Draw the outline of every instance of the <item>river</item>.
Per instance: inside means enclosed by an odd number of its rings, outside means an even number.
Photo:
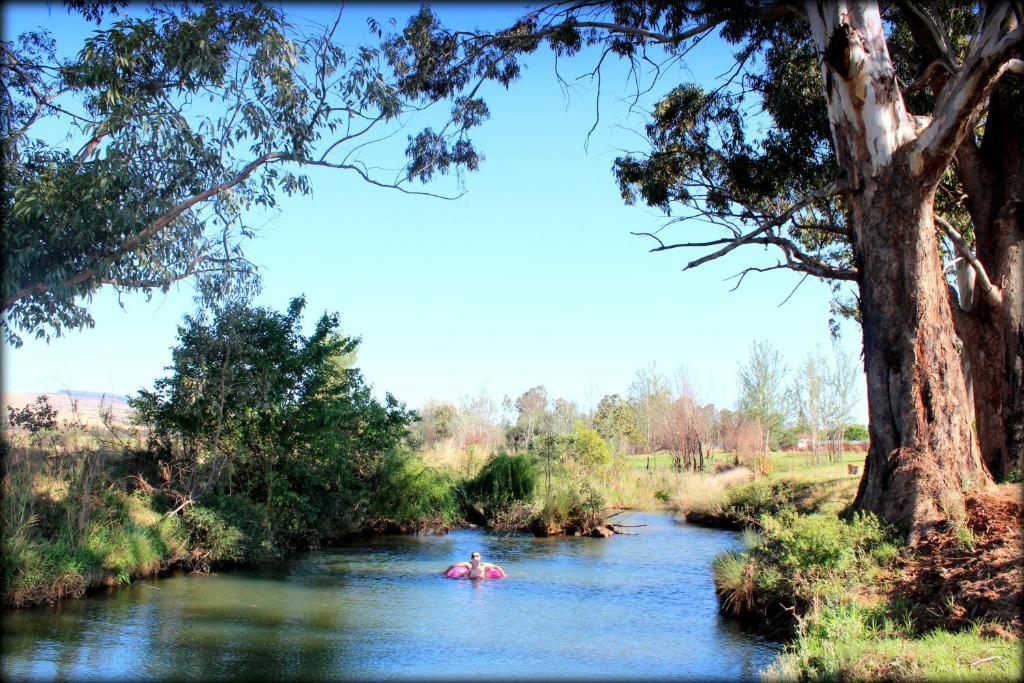
[[[713,556],[738,545],[734,533],[678,523],[664,513],[636,512],[618,516],[636,535],[619,535],[609,539],[500,536],[465,529],[442,536],[383,536],[304,554],[292,560],[203,576],[180,574],[49,607],[3,612],[3,678],[203,679],[220,678],[376,679],[613,678],[750,679],[775,659],[779,645],[743,631],[719,615],[710,573]],[[441,578],[440,573],[449,563],[467,559],[473,550],[481,550],[484,560],[501,564],[509,578],[479,582]]]

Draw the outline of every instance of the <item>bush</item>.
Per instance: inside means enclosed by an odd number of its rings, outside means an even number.
[[[769,618],[784,616],[777,606],[788,605],[792,608],[785,620],[791,626],[794,618],[825,605],[844,604],[852,586],[868,584],[884,568],[894,561],[898,553],[893,537],[874,515],[860,512],[847,522],[831,515],[802,515],[789,508],[778,513],[761,515],[759,536],[744,539],[749,549],[724,555],[715,562],[715,583],[724,611],[740,616],[761,616]]]
[[[242,560],[251,561],[278,555],[281,549],[275,544],[274,533],[269,515],[265,507],[239,495],[222,495],[211,498],[207,504],[208,508],[213,511],[229,526],[239,531],[245,537],[241,547]]]
[[[195,569],[208,570],[211,562],[236,562],[244,560],[246,556],[245,545],[246,537],[242,531],[228,522],[222,514],[210,508],[194,505],[186,509],[183,516],[188,529],[189,542],[192,552]]]
[[[537,491],[541,476],[536,458],[529,454],[513,456],[503,453],[490,460],[467,486],[467,493],[471,500],[478,502],[487,508],[500,506],[515,502],[530,502]]]
[[[415,456],[404,452],[394,452],[387,457],[382,468],[380,484],[373,498],[373,515],[375,522],[384,521],[403,527],[419,528],[426,523],[443,526],[449,526],[460,517],[461,485],[455,475],[449,471],[428,466]]]

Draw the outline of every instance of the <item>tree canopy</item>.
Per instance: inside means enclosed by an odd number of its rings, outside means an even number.
[[[360,159],[360,150],[397,131],[391,124],[447,95],[393,73],[386,52],[372,46],[344,49],[337,38],[342,14],[330,26],[297,28],[282,9],[259,3],[158,4],[121,11],[122,2],[68,1],[67,8],[100,25],[79,49],[62,46],[43,28],[0,43],[3,109],[3,324],[6,341],[19,345],[21,332],[47,338],[67,329],[93,325],[86,301],[103,286],[150,293],[189,276],[199,276],[204,292],[217,297],[230,283],[251,282],[256,267],[245,259],[242,246],[252,231],[246,219],[250,209],[275,207],[280,194],[307,194],[312,190],[305,168],[324,167],[355,175],[372,184],[406,191],[411,180],[427,181],[437,174],[476,168],[479,158],[465,134],[488,114],[477,103],[455,101],[450,122],[442,131],[428,129],[409,137],[406,165],[393,177],[383,177]]]

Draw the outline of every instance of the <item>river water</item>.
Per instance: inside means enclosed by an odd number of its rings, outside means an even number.
[[[3,613],[2,674],[6,680],[29,678],[312,679],[477,678],[750,679],[777,655],[778,645],[743,631],[719,615],[710,573],[713,556],[737,546],[735,533],[677,523],[668,514],[635,512],[617,517],[624,523],[641,525],[611,539],[498,536],[467,530],[440,536],[385,536],[302,555],[290,561],[203,576],[177,575],[50,607]],[[441,578],[440,573],[451,562],[467,560],[473,550],[481,550],[484,560],[501,564],[509,578],[479,582]]]

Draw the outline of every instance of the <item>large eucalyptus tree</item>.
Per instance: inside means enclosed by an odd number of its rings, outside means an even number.
[[[283,9],[254,2],[132,5],[116,0],[68,0],[69,23],[95,21],[98,27],[81,46],[58,45],[47,29],[32,30],[0,43],[0,108],[3,175],[3,229],[2,328],[7,342],[20,343],[19,332],[45,337],[92,323],[86,300],[104,286],[148,293],[197,274],[211,287],[253,270],[242,251],[252,207],[274,207],[281,194],[308,193],[311,185],[303,170],[318,166],[356,175],[368,183],[405,190],[409,181],[476,165],[479,159],[464,134],[480,120],[480,112],[457,110],[442,133],[427,129],[410,139],[405,167],[389,178],[374,171],[360,157],[361,150],[395,133],[403,115],[436,102],[428,93],[406,89],[391,76],[378,49],[368,46],[345,49],[340,41],[341,12],[327,26],[299,25]]]
[[[596,78],[609,55],[624,57],[636,68],[684,59],[695,44],[716,31],[738,49],[713,90],[690,83],[677,84],[656,106],[647,130],[651,151],[618,158],[615,168],[625,199],[679,211],[680,225],[696,216],[723,227],[722,238],[670,242],[659,232],[656,250],[711,248],[686,266],[694,267],[749,245],[779,249],[779,264],[742,271],[784,268],[854,286],[854,302],[841,304],[862,323],[872,447],[855,504],[905,527],[915,540],[962,500],[963,491],[992,481],[980,447],[958,345],[958,333],[970,356],[978,418],[989,467],[999,472],[1019,465],[1024,441],[1024,351],[1021,218],[1020,73],[1024,35],[1020,3],[993,2],[971,7],[957,3],[811,1],[738,3],[607,0],[552,3],[523,15],[516,24],[503,31],[450,30],[425,8],[386,49],[408,83],[432,93],[464,92],[471,103],[481,83],[493,77],[507,83],[519,76],[519,58],[546,44],[561,57],[596,50]],[[751,117],[765,114],[770,125],[766,134],[754,135]],[[959,294],[951,285],[959,268]]]

